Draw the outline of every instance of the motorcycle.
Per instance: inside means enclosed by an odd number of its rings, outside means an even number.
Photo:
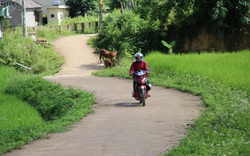
[[[134,98],[142,103],[142,106],[145,106],[146,102],[145,104],[145,99],[149,97],[150,97],[148,93],[149,89],[147,85],[147,81],[148,81],[146,76],[149,71],[145,70],[140,70],[135,72],[134,72],[133,76],[134,76],[135,87],[134,88]]]

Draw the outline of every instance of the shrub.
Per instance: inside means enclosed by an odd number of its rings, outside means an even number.
[[[52,72],[56,72],[60,67],[63,63],[63,60],[57,55],[53,51],[52,47],[46,47],[39,45],[35,44],[33,40],[30,38],[24,38],[21,34],[21,29],[17,28],[14,32],[7,32],[8,36],[7,34],[1,41],[0,44],[0,53],[2,57],[0,57],[0,63],[8,66],[12,66],[20,70],[26,70],[25,68],[21,68],[15,63],[19,63],[26,66],[33,69],[30,71],[33,73]]]
[[[10,79],[7,86],[6,93],[14,95],[33,106],[41,115],[46,121],[53,120],[63,117],[69,110],[73,109],[76,105],[80,103],[85,105],[86,109],[90,109],[92,102],[90,105],[89,101],[93,102],[93,98],[90,93],[85,92],[75,89],[71,88],[65,89],[59,84],[55,84],[48,81],[40,77],[36,76],[20,76]]]
[[[133,54],[139,51],[141,51],[147,42],[147,40],[145,37],[145,33],[148,27],[148,23],[137,15],[136,15],[131,11],[126,11],[122,13],[121,14],[119,10],[115,10],[110,14],[106,17],[105,22],[97,37],[95,42],[97,47],[101,48],[105,48],[111,50],[115,50],[119,51],[118,56],[124,56],[126,51],[132,54]]]
[[[31,106],[19,99],[14,96],[10,95],[4,93],[6,86],[6,81],[9,76],[19,74],[15,69],[3,66],[0,66],[0,124],[0,155],[7,151],[17,147],[25,144],[44,135],[46,133],[41,129],[44,127],[45,123],[39,113]]]

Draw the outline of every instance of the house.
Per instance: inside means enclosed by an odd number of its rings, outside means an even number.
[[[33,0],[41,4],[43,8],[43,17],[47,17],[47,23],[55,23],[60,25],[62,20],[63,19],[69,16],[69,7],[65,5],[65,0]],[[44,24],[46,24],[45,22]]]
[[[51,6],[47,8],[47,19],[48,23],[52,23],[60,25],[62,20],[67,17],[69,17],[69,12],[68,8],[70,7],[66,6],[63,6],[57,5],[59,6]]]
[[[25,15],[26,13],[26,26],[29,27],[34,27],[42,24],[42,6],[38,3],[31,0],[25,0],[25,4],[26,10]],[[10,21],[11,26],[21,26],[23,21],[22,1],[23,0],[12,0],[13,4],[9,6],[9,15],[11,16]]]
[[[60,2],[59,5],[61,6],[65,6],[66,4],[65,5],[65,0],[33,0],[34,1],[42,5],[43,11],[42,15],[43,13],[43,15],[47,15],[47,8],[54,5],[52,4],[56,2],[58,3],[58,1]]]

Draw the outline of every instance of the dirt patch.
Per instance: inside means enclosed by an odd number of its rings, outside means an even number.
[[[151,97],[146,100],[146,106],[143,107],[131,97],[132,84],[132,80],[127,80],[115,78],[103,78],[91,76],[92,72],[103,68],[103,64],[99,63],[98,56],[92,48],[87,45],[87,40],[93,35],[82,35],[66,37],[56,40],[53,44],[59,55],[63,56],[66,62],[59,73],[51,77],[45,77],[50,81],[63,84],[65,86],[71,86],[92,92],[96,98],[96,104],[94,105],[95,113],[89,115],[74,125],[70,132],[51,134],[49,139],[42,139],[25,146],[21,149],[6,154],[3,156],[45,156],[49,155],[54,156],[157,156],[179,144],[179,140],[183,138],[189,125],[193,123],[194,119],[198,118],[202,109],[200,98],[189,94],[180,92],[172,89],[166,89],[159,87],[154,87],[150,93]]]

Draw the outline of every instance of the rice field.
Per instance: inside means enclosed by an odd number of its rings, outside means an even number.
[[[247,91],[248,95],[250,95],[250,51],[246,50],[238,53],[203,53],[199,55],[198,54],[176,55],[167,55],[156,52],[157,53],[151,53],[146,59],[148,63],[155,73],[164,71],[169,70],[178,74],[183,75],[188,74],[193,76],[198,75],[202,77],[206,77],[214,80],[214,81],[222,83],[230,86],[234,88],[242,90]]]

